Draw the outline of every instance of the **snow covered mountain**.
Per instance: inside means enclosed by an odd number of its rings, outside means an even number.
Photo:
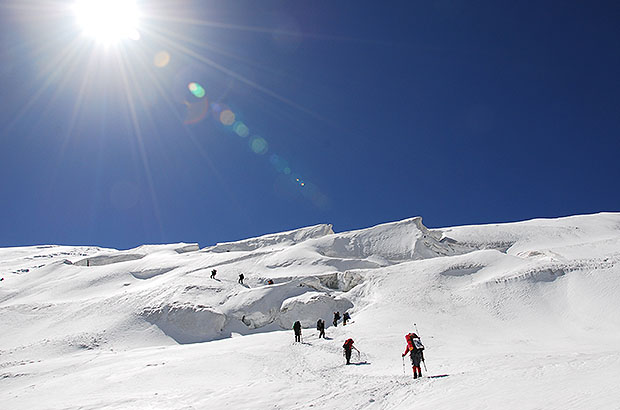
[[[620,395],[615,389],[620,376],[620,213],[603,213],[599,214],[504,224],[427,229],[419,217],[350,232],[334,233],[331,225],[320,225],[202,248],[195,244],[147,245],[124,251],[94,247],[40,246],[0,249],[0,407],[10,409],[186,409],[411,408],[619,409]],[[404,334],[415,329],[415,322],[426,348],[427,375],[449,376],[412,380],[410,363],[400,358],[405,346]],[[344,366],[340,346],[350,336],[362,353],[353,366]],[[345,326],[331,326],[333,311],[350,311],[353,321]],[[299,319],[304,327],[302,344],[293,344],[292,324]],[[328,339],[319,339],[313,328],[318,318],[326,320]],[[241,272],[245,277],[244,285],[237,282]],[[209,276],[217,268],[216,279]]]

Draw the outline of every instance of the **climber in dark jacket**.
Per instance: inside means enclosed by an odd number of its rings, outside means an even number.
[[[349,365],[351,357],[352,349],[355,349],[358,353],[359,355],[359,350],[353,346],[354,341],[352,340],[354,339],[348,338],[343,345],[344,353],[346,360],[346,364]]]
[[[321,338],[321,337],[325,338],[325,324],[324,320],[320,319],[318,319],[317,324],[317,329],[319,332],[319,336],[317,337]]]
[[[337,324],[340,319],[340,313],[338,312],[334,312],[334,315],[333,324],[336,328],[337,326]]]
[[[300,321],[296,321],[293,326],[293,328],[295,336],[295,342],[301,342],[301,325]]]
[[[350,320],[350,316],[348,312],[345,312],[343,315],[343,326],[346,325],[348,320]]]

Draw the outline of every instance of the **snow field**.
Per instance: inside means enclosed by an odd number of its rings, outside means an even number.
[[[10,409],[187,409],[224,408],[249,409],[408,409],[413,408],[506,409],[620,409],[620,393],[616,392],[620,360],[620,214],[607,213],[549,220],[429,230],[416,218],[351,232],[334,233],[328,224],[198,250],[193,244],[151,245],[125,251],[85,247],[33,247],[0,249],[0,268],[5,279],[0,287],[0,403]],[[425,345],[427,375],[449,374],[443,378],[413,380],[408,356],[403,369],[404,334],[414,330],[415,322]],[[341,345],[350,336],[363,354],[353,353],[353,365],[345,366]],[[353,321],[346,326],[331,327],[332,312],[348,309]],[[304,326],[302,344],[293,343],[292,321],[301,320]],[[326,320],[328,340],[318,339],[314,326],[319,316]],[[236,283],[238,273],[245,273],[247,286]],[[212,268],[218,269],[217,280],[208,279]],[[276,284],[265,285],[270,277]]]

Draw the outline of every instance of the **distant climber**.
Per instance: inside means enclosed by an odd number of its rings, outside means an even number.
[[[301,329],[302,327],[300,321],[296,321],[293,326],[293,328],[295,336],[295,342],[301,342]]]
[[[244,275],[242,272],[240,275],[239,273],[239,276],[238,283],[243,285]]]
[[[213,269],[211,272],[210,278],[212,279],[216,279],[215,278],[217,271],[216,269]]]
[[[318,319],[317,324],[317,329],[319,332],[319,338],[323,337],[325,340],[325,321],[321,319]]]
[[[359,355],[359,350],[353,346],[354,341],[352,340],[354,339],[348,338],[343,345],[344,353],[346,360],[346,364],[349,365],[351,357],[352,349],[355,349],[358,353]]]
[[[348,312],[345,312],[343,315],[343,326],[346,325],[348,320],[350,320],[350,316]]]
[[[337,326],[337,324],[340,319],[340,313],[338,312],[334,312],[334,315],[333,324],[336,328]]]
[[[271,279],[268,279],[267,284],[269,285],[273,285],[274,283],[275,282]]]
[[[419,337],[414,333],[410,333],[405,336],[407,343],[406,349],[402,356],[404,358],[408,352],[409,353],[413,369],[414,379],[417,379],[418,377],[422,377],[421,366],[420,368],[421,363],[424,359],[423,353],[424,347]]]

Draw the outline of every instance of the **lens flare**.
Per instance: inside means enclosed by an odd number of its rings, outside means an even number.
[[[278,172],[285,173],[286,175],[286,170],[288,169],[290,174],[290,168],[289,168],[287,160],[274,153],[269,158],[270,162]]]
[[[203,120],[208,113],[209,105],[206,98],[199,100],[195,100],[192,102],[185,101],[186,109],[186,117],[184,121],[185,124],[195,124]]]
[[[159,51],[161,52],[156,53],[154,57],[154,65],[157,67],[162,68],[166,66],[167,66],[170,61],[170,56],[168,52],[164,51]]]
[[[257,136],[253,136],[250,141],[250,147],[253,152],[259,155],[262,155],[266,153],[268,149],[268,145],[266,140],[261,137]]]
[[[243,122],[237,121],[233,126],[233,131],[239,136],[243,138],[247,137],[250,133],[249,129]]]
[[[199,84],[195,82],[193,82],[188,84],[188,88],[191,93],[196,97],[198,98],[202,98],[204,97],[206,93],[203,87]]]
[[[227,109],[226,109],[221,112],[219,117],[220,121],[223,125],[229,126],[233,124],[235,121],[235,115],[231,110]]]

